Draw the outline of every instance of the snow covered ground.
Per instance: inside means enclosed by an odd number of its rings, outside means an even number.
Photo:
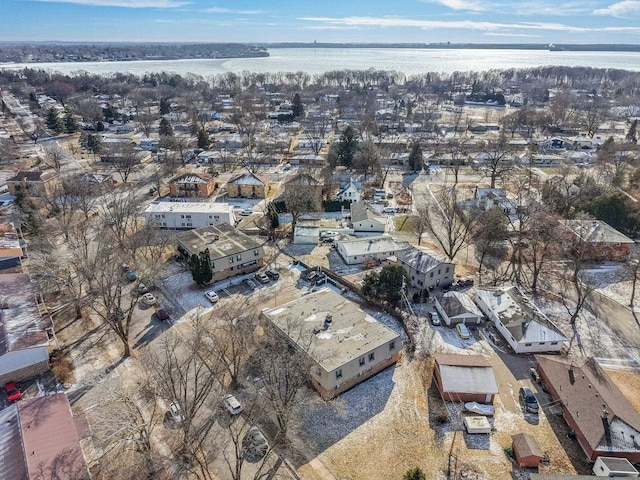
[[[606,262],[593,268],[584,271],[585,277],[597,285],[596,291],[601,293],[624,306],[628,306],[630,302],[632,286],[632,276],[623,263],[613,262]],[[640,306],[640,299],[634,299],[634,306]]]

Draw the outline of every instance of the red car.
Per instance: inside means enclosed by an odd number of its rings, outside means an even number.
[[[21,399],[21,393],[18,387],[15,382],[10,382],[5,384],[4,388],[7,399],[9,402],[13,402],[17,401]]]
[[[168,320],[170,317],[169,313],[163,308],[160,308],[156,310],[156,315],[159,320],[164,321]]]

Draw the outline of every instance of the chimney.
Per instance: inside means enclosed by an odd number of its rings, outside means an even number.
[[[607,409],[603,409],[601,417],[604,431],[605,441],[608,446],[611,444],[611,433],[610,426],[608,418],[609,413]],[[603,405],[604,408],[607,405]]]
[[[575,376],[574,371],[572,366],[569,366],[569,367],[568,371],[570,384],[573,385],[575,384]]]
[[[332,314],[330,313],[329,312],[326,316],[322,329],[326,331],[327,330],[329,329],[332,323]]]

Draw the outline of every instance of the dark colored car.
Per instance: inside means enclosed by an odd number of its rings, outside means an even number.
[[[526,412],[533,413],[538,413],[539,409],[539,405],[536,398],[530,388],[526,387],[522,387],[519,391],[519,396],[520,402],[524,405]]]
[[[160,309],[156,310],[156,316],[159,320],[164,321],[168,320],[170,317],[169,313],[163,308],[158,308]]]
[[[272,269],[269,269],[265,271],[265,274],[273,280],[277,280],[279,277],[279,273],[276,271]]]
[[[14,402],[19,400],[22,398],[21,393],[18,387],[15,382],[8,382],[4,387],[5,392],[8,402]]]

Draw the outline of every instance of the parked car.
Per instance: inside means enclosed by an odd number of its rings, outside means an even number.
[[[148,306],[151,306],[156,304],[157,303],[157,299],[156,298],[153,294],[149,293],[145,293],[142,297],[142,302]]]
[[[146,284],[142,282],[140,282],[137,287],[137,290],[139,294],[144,294],[149,292],[149,290]]]
[[[441,322],[439,314],[436,312],[431,312],[430,315],[430,317],[432,325],[437,326],[441,325]]]
[[[327,282],[327,278],[325,274],[321,273],[322,274],[318,274],[315,278],[315,285],[322,285],[326,283]]]
[[[463,323],[460,323],[456,325],[456,330],[461,339],[469,339],[471,335],[469,330],[467,326]]]
[[[265,271],[265,274],[273,280],[277,280],[279,277],[279,273],[276,271],[272,269],[269,269]]]
[[[319,275],[317,271],[316,273],[315,269],[314,271],[309,272],[306,277],[307,280],[311,282],[312,281]]]
[[[205,293],[205,297],[213,304],[214,304],[219,300],[219,296],[216,291],[212,290]]]
[[[134,270],[128,270],[126,273],[126,278],[129,283],[133,282],[137,280],[138,276],[137,272]]]
[[[155,311],[157,319],[163,321],[169,320],[170,316],[168,312],[168,311],[163,308],[159,308],[156,312]]]
[[[4,387],[5,394],[8,402],[14,402],[19,400],[22,398],[20,390],[15,382],[8,382]]]
[[[247,280],[244,280],[245,285],[251,290],[253,290],[257,287],[256,283],[253,280],[249,279],[245,279]]]
[[[184,415],[180,406],[178,402],[172,402],[169,407],[169,412],[173,421],[178,424],[181,424],[185,419]]]
[[[254,276],[254,278],[258,281],[263,284],[267,284],[270,281],[268,276],[264,273],[256,273]]]
[[[253,210],[249,208],[245,208],[241,210],[240,213],[241,216],[249,216],[253,214]]]
[[[529,369],[529,372],[532,378],[536,383],[540,383],[540,377],[536,369],[532,367],[532,368]]]
[[[520,401],[524,406],[525,411],[531,413],[538,413],[539,409],[539,405],[534,394],[533,393],[530,388],[526,387],[521,387],[519,391],[519,397]]]
[[[230,394],[226,394],[223,398],[223,403],[225,407],[229,412],[230,414],[234,415],[238,415],[243,411],[243,407],[235,397],[234,395]]]

